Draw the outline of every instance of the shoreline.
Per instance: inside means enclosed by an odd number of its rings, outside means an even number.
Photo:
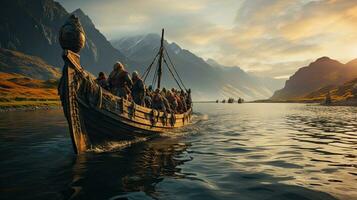
[[[0,102],[0,113],[5,112],[22,111],[26,111],[45,110],[50,110],[61,109],[61,102],[59,101],[11,101],[9,102]]]
[[[46,110],[52,110],[61,109],[61,102],[59,101],[13,101],[9,102],[0,102],[0,113],[4,112],[25,111]],[[257,101],[253,101],[245,102],[246,103],[294,103],[311,104],[315,104],[323,106],[342,106],[357,107],[357,101],[344,101],[332,102],[331,104],[327,105],[320,102],[312,101],[282,101],[260,100],[255,100]],[[225,104],[239,104],[237,103],[217,103],[214,101],[198,101],[193,103],[204,103]]]
[[[335,101],[328,105],[323,103],[320,101],[300,101],[294,100],[282,101],[264,100],[256,100],[254,101],[247,101],[243,103],[241,104],[249,103],[249,104],[260,103],[273,103],[271,104],[278,103],[288,103],[303,104],[312,105],[312,104],[316,105],[327,106],[342,106],[357,107],[357,101]],[[242,103],[223,103],[219,102],[217,103],[214,101],[198,101],[193,103],[205,103],[224,104],[240,104]]]
[[[329,104],[325,104],[324,101],[325,100],[280,100],[282,101],[276,100],[268,100],[270,99],[262,100],[257,100],[249,102],[250,103],[295,103],[314,104],[318,104],[324,106],[349,106],[353,107],[357,106],[357,99],[355,98],[349,98],[351,99],[342,100],[338,101],[334,100]]]

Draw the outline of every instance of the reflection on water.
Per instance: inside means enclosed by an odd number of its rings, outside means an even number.
[[[0,142],[1,160],[0,185],[1,199],[325,199],[357,199],[357,108],[309,106],[297,104],[196,104],[196,123],[172,137],[165,133],[163,137],[130,145],[125,148],[113,149],[113,146],[97,149],[80,156],[73,155],[66,124],[61,111],[45,111],[0,113]]]
[[[143,143],[139,145],[133,145],[129,148],[123,149],[121,152],[96,154],[90,153],[78,157],[73,167],[73,171],[74,177],[70,185],[73,191],[72,198],[85,199],[89,196],[94,199],[116,199],[120,197],[125,197],[127,193],[131,193],[142,192],[153,197],[157,196],[155,186],[166,177],[179,178],[185,178],[185,174],[182,174],[177,167],[192,158],[185,157],[185,150],[190,144],[180,143],[175,139],[165,138],[161,138],[147,143]]]

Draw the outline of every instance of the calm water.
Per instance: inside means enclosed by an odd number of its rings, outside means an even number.
[[[176,133],[172,136],[164,136],[154,140],[133,144],[125,148],[115,148],[118,144],[94,149],[85,155],[77,157],[72,151],[66,123],[61,110],[0,113],[0,199],[168,199],[294,199],[357,199],[357,108],[308,106],[297,104],[196,104],[196,123],[180,133]]]

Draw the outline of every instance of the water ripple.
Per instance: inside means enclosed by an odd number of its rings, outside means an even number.
[[[307,199],[357,199],[357,108],[347,107],[326,107],[314,105],[289,104],[198,104],[195,107],[195,124],[177,132],[164,134],[160,137],[152,140],[107,145],[103,147],[93,147],[91,151],[78,157],[73,154],[65,120],[61,111],[45,111],[6,113],[0,113],[0,142],[1,160],[0,185],[1,199],[157,199]]]

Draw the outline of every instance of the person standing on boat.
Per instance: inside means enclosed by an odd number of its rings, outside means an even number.
[[[173,112],[177,112],[177,110],[178,104],[176,99],[173,93],[169,90],[168,89],[166,97],[168,101]]]
[[[139,75],[137,71],[134,71],[132,74],[132,78],[133,84],[132,91],[131,89],[133,100],[134,102],[139,105],[144,106],[145,87],[143,80],[139,77]]]
[[[154,109],[159,111],[166,112],[166,106],[165,108],[164,102],[160,94],[160,90],[158,89],[157,88],[153,96],[152,101],[152,109]]]
[[[127,100],[130,95],[130,90],[133,84],[129,74],[125,69],[123,64],[120,62],[118,62],[114,64],[113,70],[109,76],[109,83],[112,93],[120,97],[126,98]]]
[[[181,91],[179,95],[180,100],[181,98],[182,106],[182,112],[186,112],[187,111],[186,96],[185,92],[182,90]]]
[[[96,80],[97,83],[103,88],[107,90],[108,90],[109,86],[108,81],[104,72],[100,72],[97,79]]]
[[[171,113],[172,112],[171,107],[167,98],[166,97],[167,92],[165,88],[163,88],[160,94],[164,103],[166,110],[166,111]]]
[[[182,113],[186,111],[187,110],[186,106],[185,99],[181,94],[183,94],[179,91],[175,90],[175,97],[177,101],[178,106],[177,107],[177,111],[178,113]]]
[[[151,108],[152,102],[152,94],[153,96],[152,91],[152,87],[151,85],[148,87],[145,86],[145,91],[144,102],[146,107]]]

